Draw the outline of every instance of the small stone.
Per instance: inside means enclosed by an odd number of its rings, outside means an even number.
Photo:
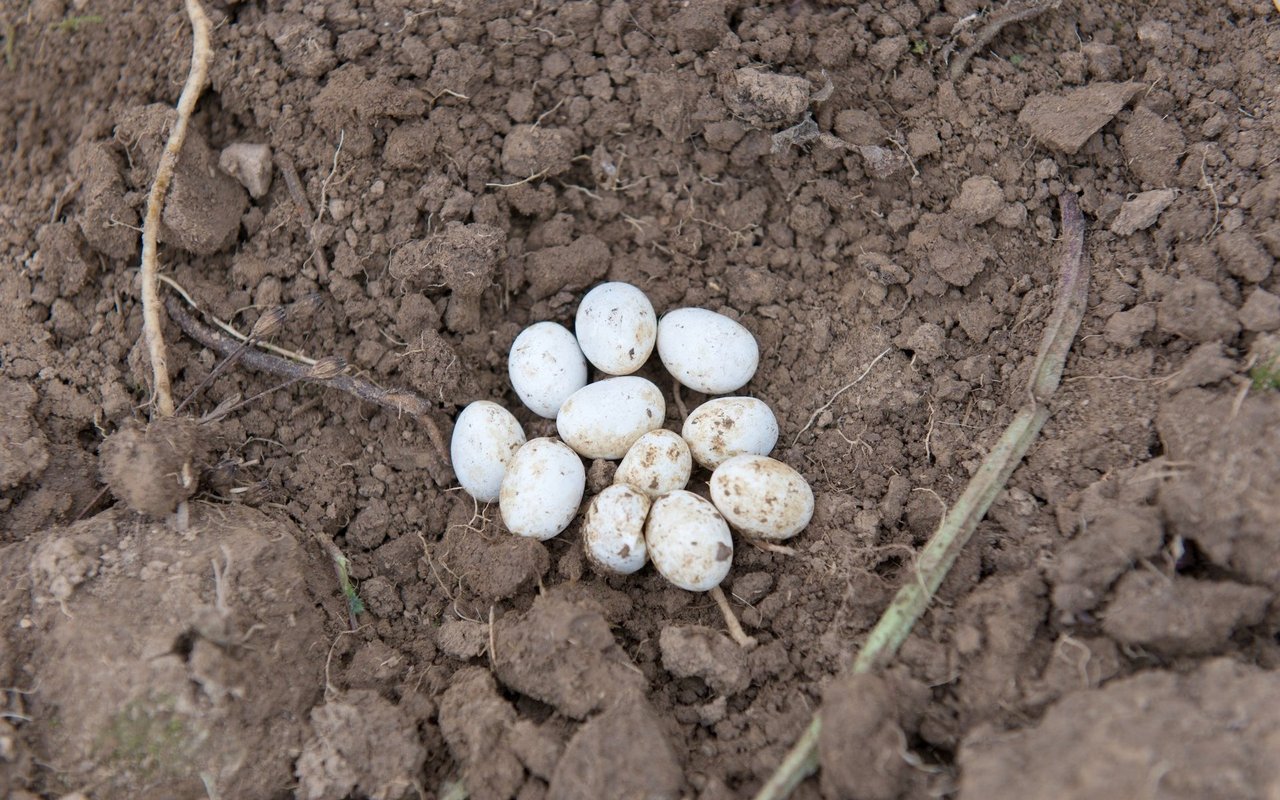
[[[1120,71],[1122,64],[1122,53],[1118,46],[1095,42],[1084,44],[1082,49],[1087,61],[1089,73],[1094,79],[1106,81],[1114,79]]]
[[[776,128],[796,123],[809,106],[811,89],[810,83],[804,77],[767,72],[750,68],[742,68],[729,73],[725,78],[722,93],[729,108],[735,116],[746,120],[758,127]]]
[[[1217,251],[1228,272],[1244,281],[1252,283],[1261,283],[1269,277],[1272,271],[1273,259],[1252,234],[1243,229],[1220,235],[1216,241]]]
[[[908,51],[909,43],[905,34],[881,39],[868,50],[867,58],[876,67],[886,72],[893,69],[901,58]]]
[[[675,34],[677,46],[680,50],[691,50],[697,52],[702,52],[713,49],[718,45],[725,34],[729,33],[725,5],[721,0],[696,0],[671,18],[671,28]]]
[[[1004,202],[1003,194],[998,183],[990,176],[976,176],[966,179],[962,184],[959,196],[952,201],[951,212],[972,225],[979,225],[992,219],[998,213]]]
[[[1004,228],[1016,230],[1023,228],[1026,224],[1028,217],[1028,212],[1024,203],[1016,202],[1007,205],[998,212],[995,218],[996,223]]]
[[[1177,191],[1173,189],[1161,189],[1141,193],[1124,203],[1110,227],[1111,231],[1119,236],[1128,236],[1139,230],[1143,230],[1154,224],[1164,210],[1173,202],[1177,195]]]
[[[1280,297],[1262,289],[1257,289],[1249,295],[1239,313],[1240,322],[1247,331],[1272,331],[1280,328]]]
[[[856,258],[856,263],[874,280],[885,285],[896,285],[905,284],[910,281],[910,276],[904,268],[894,263],[890,257],[882,253],[868,252],[859,254]]]
[[[1156,318],[1156,312],[1153,305],[1143,304],[1129,310],[1117,312],[1108,319],[1104,331],[1104,337],[1110,343],[1126,349],[1137,347],[1142,335],[1154,329]]]
[[[489,629],[487,625],[467,620],[449,620],[442,624],[436,633],[436,644],[441,651],[454,658],[464,661],[479,656],[487,650],[489,639]]]
[[[254,199],[260,199],[266,194],[270,187],[272,179],[272,153],[269,145],[236,142],[222,149],[219,160],[219,167],[225,172],[238,180]]]

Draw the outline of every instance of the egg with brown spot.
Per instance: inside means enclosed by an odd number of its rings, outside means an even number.
[[[766,456],[748,454],[731,457],[714,470],[710,483],[711,498],[715,506],[731,525],[748,537],[770,540],[784,540],[793,537],[808,525],[814,510],[814,495],[805,478],[790,466]]]
[[[628,375],[639,369],[648,358],[654,348],[657,332],[657,319],[653,306],[642,290],[632,285],[620,282],[608,282],[595,287],[581,301],[575,317],[575,331],[580,346],[587,359],[597,368],[609,375]]]
[[[733,456],[744,454],[768,455],[775,446],[779,435],[779,427],[775,416],[767,404],[757,398],[747,397],[724,397],[711,400],[694,409],[683,424],[682,433],[696,462],[709,469],[714,469]]]
[[[644,536],[645,521],[650,508],[650,499],[633,487],[623,484],[615,484],[605,489],[590,501],[582,526],[583,548],[588,561],[599,571],[609,574],[631,574],[642,568],[646,562],[646,548]]]
[[[660,390],[651,381],[635,376],[624,376],[595,382],[578,390],[564,402],[556,419],[557,430],[561,438],[578,453],[588,458],[621,459],[642,435],[660,427],[665,415],[665,401]]]
[[[517,450],[508,463],[499,494],[499,507],[504,523],[510,531],[519,535],[544,540],[554,537],[567,528],[577,514],[585,491],[586,470],[579,456],[563,442],[549,438],[536,438],[527,442]]]
[[[643,434],[627,452],[615,474],[615,483],[628,484],[653,499],[686,486],[692,471],[692,459],[688,445],[680,435],[664,429],[659,429]]]
[[[645,537],[649,558],[659,573],[677,587],[691,591],[707,591],[719,585],[731,568],[733,549],[732,535],[725,520],[710,502],[688,491],[677,490],[657,499],[652,505],[645,527]]]

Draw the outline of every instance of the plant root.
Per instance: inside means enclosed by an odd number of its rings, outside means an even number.
[[[730,637],[741,647],[746,650],[754,648],[757,643],[754,638],[746,634],[732,609],[722,588],[717,585],[708,592],[715,602],[725,620]]]
[[[166,349],[163,337],[158,280],[158,237],[161,213],[195,105],[207,82],[210,63],[212,59],[211,24],[199,0],[185,0],[186,10],[191,23],[193,36],[191,66],[176,107],[177,115],[160,159],[148,199],[142,234],[141,283],[143,314],[143,336],[152,369],[155,410],[159,416],[172,416],[175,411],[167,365]]]

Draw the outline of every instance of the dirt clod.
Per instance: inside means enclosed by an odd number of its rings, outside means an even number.
[[[608,623],[597,608],[545,596],[536,600],[529,612],[500,620],[495,628],[497,677],[507,687],[554,706],[563,714],[578,719],[643,690],[645,681],[613,637]]]
[[[135,511],[158,518],[173,512],[180,503],[194,495],[198,487],[199,466],[196,462],[200,441],[201,429],[195,420],[183,417],[159,418],[145,427],[130,426],[122,428],[104,440],[100,448],[100,469],[102,477],[114,496]]]
[[[1145,570],[1137,570],[1126,575],[1117,584],[1112,601],[1103,614],[1103,631],[1122,644],[1142,647],[1164,655],[1211,653],[1222,646],[1237,628],[1256,624],[1262,620],[1272,594],[1265,589],[1228,582],[1202,581],[1179,576],[1168,577]]]
[[[823,795],[830,797],[857,797],[872,800],[889,800],[901,796],[910,766],[903,758],[905,735],[901,727],[892,686],[884,677],[871,674],[856,674],[833,682],[824,693],[822,708],[823,726],[819,743]]]
[[[0,381],[0,450],[6,454],[0,465],[0,490],[10,489],[39,474],[43,471],[49,460],[46,437],[39,429],[32,416],[37,400],[36,392],[27,383],[4,379]]]
[[[1072,693],[1050,708],[1038,724],[1019,732],[976,731],[966,739],[959,756],[962,773],[959,796],[964,800],[998,800],[1056,798],[1068,800],[1132,798],[1150,792],[1157,777],[1160,796],[1182,800],[1207,797],[1260,797],[1276,787],[1275,770],[1255,768],[1270,761],[1265,754],[1280,735],[1280,713],[1272,699],[1280,688],[1277,674],[1222,659],[1208,662],[1188,675],[1155,671],[1112,682],[1100,690]],[[1052,759],[1033,755],[1052,752]]]
[[[569,742],[551,780],[548,796],[570,800],[626,800],[630,798],[647,798],[651,800],[673,800],[680,797],[684,782],[681,768],[675,752],[658,719],[649,705],[642,697],[633,695],[620,700],[581,727]]]
[[[664,669],[679,678],[696,677],[703,679],[715,691],[723,695],[732,695],[748,687],[750,677],[743,650],[725,635],[702,626],[668,626],[662,630],[659,641]]]
[[[376,800],[396,800],[419,781],[418,774],[425,752],[418,735],[415,721],[375,691],[353,690],[316,707],[311,713],[312,735],[299,755],[296,769],[299,781],[299,796],[311,800],[340,800],[355,793]]]
[[[1028,99],[1017,120],[1028,129],[1032,136],[1044,144],[1069,155],[1076,153],[1090,137],[1113,119],[1143,87],[1136,83],[1109,83],[1103,82],[1076,89],[1064,95],[1040,94]]]
[[[498,694],[496,684],[486,668],[468,667],[457,672],[440,700],[439,722],[442,733],[454,757],[463,769],[463,779],[470,795],[478,800],[498,800],[513,797],[524,782],[524,767],[511,749],[509,735],[514,735],[515,709]]]
[[[197,255],[211,255],[229,246],[235,239],[247,202],[245,191],[236,180],[218,168],[218,157],[209,147],[198,130],[192,126],[176,163],[171,187],[167,196],[161,218],[160,240],[178,246]],[[116,140],[133,154],[132,184],[149,188],[176,113],[165,105],[153,104],[130,109],[121,116],[116,131]]]

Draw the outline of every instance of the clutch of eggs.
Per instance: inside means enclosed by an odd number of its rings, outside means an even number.
[[[582,523],[582,540],[587,560],[599,571],[610,574],[633,574],[649,560],[667,581],[691,591],[707,591],[720,583],[730,568],[733,550],[731,527],[748,538],[776,541],[793,537],[809,523],[815,499],[802,474],[768,455],[777,443],[779,427],[771,408],[758,399],[744,396],[714,397],[691,411],[679,434],[663,428],[666,406],[661,390],[649,380],[634,375],[656,350],[663,365],[683,386],[709,395],[737,392],[754,376],[760,358],[756,340],[744,326],[727,316],[701,308],[678,308],[658,319],[648,298],[636,286],[612,281],[593,288],[579,304],[573,332],[555,322],[539,322],[523,330],[513,342],[507,365],[515,394],[537,416],[555,420],[558,438],[528,439],[515,416],[494,402],[480,400],[465,407],[454,425],[451,454],[459,484],[479,502],[497,502],[506,527],[518,535],[547,540],[565,530],[576,517],[585,494],[586,472],[582,458],[622,460],[612,485],[590,500]],[[686,489],[695,463],[711,471],[708,500]],[[604,375],[602,380],[588,383],[588,364]]]

